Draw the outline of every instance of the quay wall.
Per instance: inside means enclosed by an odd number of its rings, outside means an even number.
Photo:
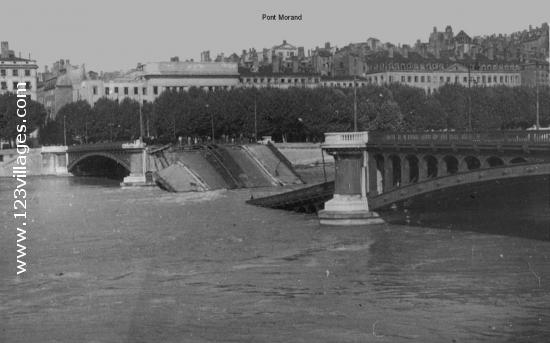
[[[276,148],[295,166],[315,165],[319,165],[323,163],[321,145],[321,143],[273,143]],[[332,155],[324,154],[325,163],[335,163]]]
[[[43,153],[43,148],[33,148],[26,154],[26,175],[30,176],[51,175],[66,175],[66,165],[64,155],[59,156],[51,153]],[[2,149],[0,152],[0,177],[12,177],[12,168],[17,165],[17,158],[19,155],[16,149]]]

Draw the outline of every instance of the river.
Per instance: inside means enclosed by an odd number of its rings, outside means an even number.
[[[244,203],[250,196],[250,190],[215,191],[204,193],[173,194],[154,188],[120,188],[117,183],[103,179],[38,177],[28,179],[27,273],[16,276],[16,233],[12,207],[13,179],[0,179],[0,212],[2,216],[0,239],[0,342],[289,342],[548,342],[550,335],[550,241],[500,234],[409,225],[385,224],[370,227],[320,228],[316,216],[255,207]]]

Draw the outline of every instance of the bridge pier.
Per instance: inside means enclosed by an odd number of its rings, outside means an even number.
[[[366,144],[368,137],[368,132],[358,132],[354,133],[327,133],[322,148],[334,157],[335,163],[335,189],[333,198],[325,203],[325,209],[319,212],[320,225],[365,225],[382,223],[383,221],[378,214],[369,210],[367,195],[367,189],[374,186],[369,179],[373,172],[369,170],[376,162],[370,164],[366,148]]]
[[[146,176],[147,166],[147,153],[146,149],[142,149],[141,153],[135,153],[130,155],[130,175],[126,176],[120,186],[142,186],[147,184]]]

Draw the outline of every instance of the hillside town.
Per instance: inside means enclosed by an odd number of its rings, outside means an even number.
[[[192,59],[182,60],[176,56],[166,61],[138,63],[134,69],[121,71],[93,71],[87,69],[85,63],[73,63],[68,59],[62,58],[40,71],[39,65],[49,62],[32,60],[30,53],[27,58],[15,53],[5,41],[1,43],[0,94],[16,90],[17,82],[25,82],[31,98],[44,105],[49,119],[55,119],[59,109],[66,104],[84,99],[91,105],[105,97],[114,100],[133,99],[143,104],[154,101],[164,90],[186,91],[192,87],[208,90],[231,89],[240,87],[305,88],[328,87],[353,87],[354,83],[358,86],[398,83],[423,89],[428,94],[446,84],[458,84],[469,87],[482,86],[543,86],[549,84],[549,23],[542,23],[540,27],[531,27],[515,33],[472,36],[461,30],[456,34],[450,25],[440,32],[435,26],[426,41],[417,40],[414,44],[397,45],[371,37],[362,42],[352,43],[339,48],[328,42],[322,47],[307,48],[295,46],[286,40],[269,48],[258,50],[254,48],[244,49],[240,54],[232,53],[226,56],[223,52],[211,57],[211,51],[200,52],[200,62]]]

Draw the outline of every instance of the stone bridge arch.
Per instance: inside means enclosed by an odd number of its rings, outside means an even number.
[[[125,159],[121,158],[116,154],[105,152],[96,151],[94,152],[85,153],[77,156],[72,160],[69,156],[69,163],[66,169],[71,173],[77,165],[86,159],[93,157],[102,157],[110,159],[114,161],[126,169],[130,174],[132,171],[130,161],[126,161]]]

